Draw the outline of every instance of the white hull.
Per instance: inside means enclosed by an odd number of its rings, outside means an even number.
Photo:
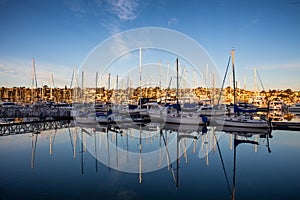
[[[203,124],[202,119],[199,114],[195,113],[181,112],[179,114],[175,113],[167,113],[169,114],[159,111],[148,111],[148,113],[152,122],[168,123],[172,124],[176,124],[195,125],[204,125],[204,122]]]
[[[221,116],[226,114],[226,112],[222,110],[204,110],[199,112],[201,113],[199,114],[206,116]]]
[[[224,115],[226,114],[225,110],[219,109],[214,109],[213,106],[209,105],[204,105],[202,106],[201,106],[198,112],[200,115],[209,116],[219,116]]]
[[[162,123],[166,122],[167,116],[167,114],[163,114],[162,112],[158,111],[149,111],[148,114],[151,120],[151,122],[162,122]]]
[[[180,124],[193,125],[204,125],[204,124],[201,117],[194,115],[191,116],[187,114],[180,114],[178,115],[168,115],[166,118],[165,124],[166,123]]]
[[[236,127],[253,128],[269,128],[269,125],[267,121],[263,120],[252,119],[248,119],[237,117],[226,117],[224,118],[215,118],[214,121],[217,124],[215,125],[224,126]]]

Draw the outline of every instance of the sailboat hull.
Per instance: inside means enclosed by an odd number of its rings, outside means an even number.
[[[228,117],[224,118],[215,118],[214,121],[215,125],[222,126],[236,127],[251,128],[266,128],[266,129],[270,128],[270,127],[267,121],[262,120],[250,119],[246,119],[234,117]]]
[[[201,117],[189,116],[183,115],[179,115],[171,116],[173,115],[168,115],[166,118],[166,123],[177,124],[194,125],[204,125],[203,121],[202,121]]]

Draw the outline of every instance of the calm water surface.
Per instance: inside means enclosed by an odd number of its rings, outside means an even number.
[[[0,199],[233,199],[300,199],[300,169],[300,132],[294,131],[274,130],[271,138],[254,135],[249,137],[221,132],[216,133],[210,129],[207,134],[193,132],[188,134],[198,137],[196,139],[183,137],[178,144],[178,149],[169,149],[172,155],[168,155],[168,151],[164,148],[167,143],[178,136],[178,132],[162,130],[162,136],[158,130],[127,129],[120,133],[116,133],[112,131],[89,129],[85,132],[78,128],[72,128],[41,132],[39,135],[31,134],[4,136],[0,137],[0,178]],[[151,152],[161,147],[163,148],[158,157],[152,161],[155,165],[175,157],[172,152],[182,153],[178,163],[176,159],[161,169],[146,174],[147,165],[144,160],[142,166],[137,162],[132,164],[137,168],[137,173],[127,173],[116,170],[114,166],[122,166],[125,161],[131,162],[130,157],[120,151],[128,149],[138,155],[139,152]],[[106,160],[105,164],[95,159],[95,155]],[[138,135],[147,136],[140,139]]]

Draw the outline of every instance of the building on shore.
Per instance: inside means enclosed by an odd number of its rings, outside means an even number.
[[[51,101],[56,103],[91,102],[107,102],[120,103],[130,100],[138,102],[140,95],[140,88],[114,89],[109,90],[103,87],[101,88],[87,88],[83,90],[79,88],[50,88],[46,85],[41,88],[31,89],[33,88],[19,87],[8,88],[2,87],[0,89],[0,101],[4,101],[15,102],[21,104],[31,104],[37,101]],[[201,101],[209,99],[212,104],[217,104],[220,93],[220,88],[211,89],[199,87],[197,88],[189,88],[179,89],[178,95],[181,102]],[[300,102],[300,91],[292,91],[291,89],[279,90],[260,91],[260,97],[266,101],[278,96],[288,105],[295,103]],[[157,101],[174,100],[176,99],[176,88],[170,88],[170,89],[155,87],[142,88],[142,97],[145,98],[157,99]],[[239,102],[247,102],[251,103],[256,94],[252,91],[241,89],[237,89],[237,98]],[[233,103],[233,89],[229,87],[223,89],[222,96],[222,102],[228,104]]]

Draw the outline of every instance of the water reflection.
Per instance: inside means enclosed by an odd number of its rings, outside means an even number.
[[[159,187],[167,189],[160,181],[169,180],[173,188],[178,188],[178,197],[175,193],[173,198],[183,198],[181,191],[188,195],[187,187],[191,178],[196,185],[204,182],[208,185],[216,176],[220,176],[219,183],[211,183],[221,188],[225,186],[222,181],[226,182],[226,187],[229,193],[226,198],[235,199],[237,192],[236,170],[239,164],[238,160],[239,148],[243,144],[251,144],[256,152],[258,144],[262,144],[261,140],[267,141],[267,151],[271,152],[269,140],[272,136],[269,131],[253,129],[240,129],[199,126],[201,127],[181,126],[170,124],[143,124],[127,125],[123,124],[123,127],[115,126],[76,127],[31,134],[29,139],[29,135],[9,136],[4,138],[19,138],[31,145],[30,160],[32,170],[27,172],[29,177],[34,173],[45,172],[41,176],[45,179],[51,179],[51,176],[58,177],[57,170],[64,171],[60,175],[65,179],[69,178],[87,190],[86,185],[101,183],[108,186],[94,194],[104,193],[108,195],[112,195],[110,187],[117,172],[118,176],[127,177],[126,172],[131,172],[130,178],[125,180],[131,183],[127,187],[146,194],[149,189],[149,182],[153,183],[151,187],[155,188]],[[209,177],[203,180],[204,169],[200,169],[201,163],[209,169]],[[4,180],[8,180],[12,177],[15,178],[13,169]],[[88,178],[93,171],[100,175],[94,174],[95,179]],[[217,166],[222,170],[222,174],[217,175]],[[55,181],[58,187],[63,187],[62,183]],[[114,187],[119,188],[121,183],[115,183]],[[9,163],[7,158],[3,157],[4,163]],[[17,157],[21,150],[12,155]],[[66,193],[72,193],[71,186]],[[232,158],[234,162],[232,166],[229,162]],[[215,198],[219,194],[210,194]],[[58,165],[61,169],[51,167]],[[222,191],[219,195],[224,198]],[[228,141],[230,145],[227,145],[224,141]],[[135,187],[134,182],[140,185]],[[212,196],[203,196],[207,199]],[[9,142],[15,146],[14,141]],[[47,153],[51,159],[46,158]],[[69,175],[67,171],[74,172]],[[146,197],[139,193],[142,198]],[[228,153],[229,148],[233,149]],[[107,173],[104,169],[108,169]]]
[[[225,133],[229,134],[231,139],[233,135],[234,139],[234,154],[233,152],[234,162],[233,167],[232,190],[230,187],[227,175],[223,161],[222,155],[219,147],[218,142],[217,142],[219,153],[221,159],[222,165],[226,179],[226,180],[229,192],[230,191],[232,200],[236,199],[236,168],[237,162],[236,164],[237,156],[237,149],[238,145],[245,144],[251,144],[255,146],[254,151],[257,152],[257,146],[259,145],[258,138],[266,138],[267,142],[266,146],[269,153],[271,153],[269,138],[272,138],[271,131],[267,129],[263,130],[257,129],[250,129],[240,128],[238,129],[230,127],[224,127],[223,130]],[[249,138],[253,138],[251,137],[254,136],[254,140],[250,140]]]
[[[123,128],[110,126],[98,126],[94,128],[90,128],[80,127],[74,128],[74,132],[80,132],[82,162],[82,173],[84,173],[83,159],[83,155],[87,148],[94,157],[96,172],[98,171],[98,161],[105,165],[110,169],[113,168],[121,171],[138,173],[138,182],[142,184],[143,178],[143,173],[147,173],[166,167],[171,174],[175,183],[176,187],[179,187],[179,173],[181,156],[188,164],[188,155],[187,150],[190,146],[193,154],[197,154],[199,159],[204,159],[207,166],[209,166],[209,155],[211,151],[215,152],[217,147],[228,187],[234,200],[236,184],[235,180],[236,162],[236,149],[239,144],[245,143],[254,145],[254,152],[257,152],[257,147],[259,143],[259,139],[267,138],[267,151],[271,153],[269,138],[273,138],[269,129],[244,128],[224,127],[213,127],[199,126],[195,127],[172,124],[140,124],[137,126],[124,126]],[[230,147],[234,152],[234,171],[232,189],[229,185],[221,150],[218,140],[220,135],[225,133],[225,137],[229,137]]]
[[[125,172],[137,173],[139,176],[139,183],[142,183],[143,177],[143,173],[146,173],[158,170],[162,168],[167,167],[170,172],[170,169],[177,187],[178,185],[178,172],[179,158],[183,155],[187,159],[187,150],[189,146],[194,145],[193,152],[195,153],[197,144],[202,140],[202,146],[199,152],[199,156],[207,154],[212,147],[212,143],[208,143],[208,133],[214,133],[205,127],[199,127],[195,130],[189,126],[182,126],[167,124],[140,124],[137,126],[128,126],[122,128],[110,126],[84,127],[78,127],[74,129],[81,134],[79,137],[82,142],[83,152],[88,149],[90,154],[94,156],[97,168],[97,160],[108,167],[108,169],[113,168]],[[205,145],[206,147],[206,152],[202,153]],[[177,167],[173,166],[175,162]],[[177,172],[175,176],[175,171]]]

